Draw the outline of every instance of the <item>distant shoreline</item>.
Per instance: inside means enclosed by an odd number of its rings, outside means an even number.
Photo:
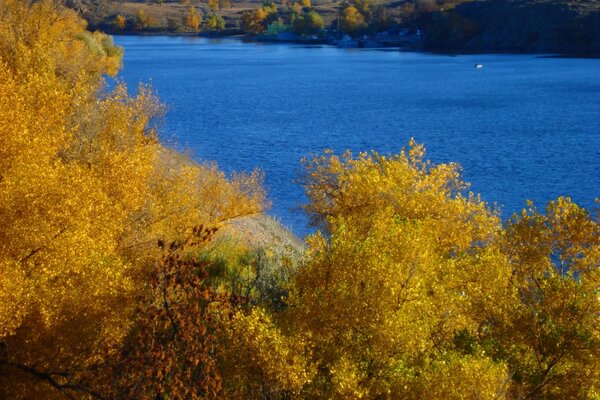
[[[339,46],[334,43],[329,43],[325,41],[311,43],[310,41],[294,40],[261,40],[254,36],[241,33],[179,32],[172,32],[164,31],[160,32],[146,31],[133,31],[129,32],[110,32],[112,36],[166,37],[170,37],[218,39],[233,39],[248,43],[283,44],[311,45],[330,46],[330,47],[375,50],[381,49],[392,50],[396,49],[397,51],[426,53],[451,56],[474,55],[530,55],[542,58],[570,58],[593,59],[600,58],[600,53],[564,53],[542,52],[514,50],[505,50],[501,51],[497,50],[443,50],[427,49],[422,46],[415,46],[411,47],[403,46],[384,46],[376,47],[354,46]]]

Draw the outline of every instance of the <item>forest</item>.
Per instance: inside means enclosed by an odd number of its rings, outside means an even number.
[[[412,140],[396,154],[326,152],[302,159],[302,181],[308,201],[303,207],[316,231],[301,245],[234,240],[230,234],[234,220],[267,212],[270,200],[262,182],[263,172],[225,174],[213,162],[195,162],[160,142],[160,119],[166,108],[149,87],[127,88],[123,83],[109,84],[108,77],[118,77],[124,53],[106,33],[87,31],[87,24],[77,13],[53,0],[0,0],[0,399],[394,399],[600,399],[600,210],[586,210],[564,196],[539,207],[531,202],[505,222],[498,211],[469,190],[456,163],[437,164],[428,160],[424,145]]]

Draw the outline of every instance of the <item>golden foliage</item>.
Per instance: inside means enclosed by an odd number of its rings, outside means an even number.
[[[466,188],[456,164],[434,164],[426,160],[424,147],[413,142],[395,157],[369,153],[335,155],[330,152],[306,162],[305,187],[310,203],[305,207],[313,224],[322,230],[308,238],[308,253],[304,258],[270,249],[252,252],[244,245],[213,244],[211,235],[234,218],[259,212],[266,206],[261,173],[227,177],[212,164],[198,164],[159,144],[153,125],[163,108],[149,89],[141,86],[133,98],[122,83],[105,92],[103,74],[117,74],[122,53],[105,34],[86,32],[84,21],[54,2],[5,0],[0,6],[0,397],[13,399],[102,398],[207,398],[334,399],[363,398],[452,399],[597,398],[600,392],[600,222],[567,198],[556,199],[541,213],[532,205],[502,226],[497,214]],[[272,8],[264,6],[245,16],[249,31],[260,32]]]
[[[308,239],[309,251],[307,259],[284,287],[288,293],[285,309],[278,311],[260,305],[245,313],[238,313],[227,332],[223,370],[226,394],[233,398],[261,397],[278,398],[406,398],[410,399],[593,398],[598,394],[599,315],[598,290],[600,235],[598,223],[585,211],[563,197],[549,204],[545,216],[532,207],[502,227],[498,218],[477,196],[465,193],[466,184],[461,181],[457,164],[434,165],[424,159],[424,147],[411,141],[409,148],[392,157],[363,153],[354,158],[349,152],[340,157],[329,153],[305,162],[307,169],[304,182],[310,202],[306,208],[314,224],[324,229]]]
[[[341,18],[341,24],[343,30],[349,33],[353,33],[365,29],[367,25],[365,18],[359,11],[356,7],[352,6],[348,6],[343,10]]]
[[[92,395],[94,384],[88,373],[99,368],[111,354],[118,352],[132,327],[131,314],[154,264],[162,256],[154,244],[159,239],[172,242],[198,224],[215,224],[262,209],[264,197],[259,174],[228,179],[213,166],[203,166],[177,161],[178,156],[157,143],[152,121],[162,109],[151,92],[142,86],[136,98],[129,96],[125,87],[120,85],[110,92],[102,94],[103,74],[118,72],[121,52],[106,35],[86,32],[85,23],[72,12],[49,1],[34,2],[6,1],[0,4],[0,207],[0,301],[0,398],[58,398],[60,392],[73,397]]]
[[[189,28],[195,31],[198,31],[200,27],[202,20],[202,16],[198,13],[193,5],[192,5],[188,7],[185,19],[185,25]]]
[[[116,28],[120,30],[124,30],[126,28],[127,24],[127,20],[125,16],[121,15],[116,15],[115,18],[114,23]]]
[[[423,159],[424,147],[412,143],[410,149],[395,157],[361,154],[355,158],[348,152],[342,157],[327,155],[308,161],[305,182],[310,203],[307,208],[314,222],[324,227],[327,234],[317,234],[310,239],[311,259],[296,277],[289,301],[293,314],[295,330],[310,331],[320,371],[328,371],[315,381],[325,387],[324,398],[378,397],[401,393],[406,397],[421,390],[421,398],[435,398],[422,373],[431,365],[443,364],[454,348],[453,339],[462,331],[476,333],[482,320],[479,310],[499,299],[507,289],[510,273],[500,254],[486,246],[493,244],[500,225],[497,217],[475,196],[461,194],[465,185],[460,180],[456,165],[432,165]],[[479,397],[492,398],[500,389],[507,376],[503,364],[484,366],[487,361],[478,353],[464,370],[456,369],[460,382],[475,368],[491,382],[489,389],[480,386],[476,389]]]
[[[236,313],[231,322],[225,324],[221,353],[224,360],[221,369],[224,380],[226,398],[243,399],[256,397],[279,398],[298,398],[303,388],[311,379],[315,373],[314,368],[311,364],[307,347],[307,342],[301,338],[301,334],[296,333],[293,337],[286,335],[276,326],[267,312],[260,308],[254,308],[246,314],[240,311]]]

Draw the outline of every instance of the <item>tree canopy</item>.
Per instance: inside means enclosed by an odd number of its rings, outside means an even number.
[[[227,176],[211,163],[199,164],[159,143],[155,124],[163,109],[150,88],[141,86],[133,97],[122,83],[109,90],[103,76],[118,74],[122,52],[106,34],[89,32],[80,17],[50,0],[34,1],[4,0],[0,6],[0,398],[21,399],[345,399],[352,398],[387,399],[597,399],[600,394],[600,219],[566,197],[558,198],[541,211],[532,203],[503,224],[497,211],[469,191],[457,164],[434,164],[426,158],[424,146],[413,141],[396,155],[327,152],[304,161],[303,181],[308,201],[304,208],[317,231],[307,238],[305,250],[288,244],[258,246],[228,234],[231,220],[262,212],[268,203],[259,172]]]

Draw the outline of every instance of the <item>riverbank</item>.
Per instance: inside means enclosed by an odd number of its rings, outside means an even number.
[[[369,49],[382,49],[424,53],[450,56],[473,55],[532,55],[544,58],[588,58],[593,59],[600,58],[600,53],[555,53],[551,52],[516,49],[501,49],[493,51],[467,49],[432,49],[427,47],[422,40],[414,40],[401,37],[391,37],[383,39],[369,36],[358,39],[338,40],[333,36],[322,38],[301,37],[297,38],[279,38],[266,35],[249,35],[237,32],[233,33],[219,32],[182,32],[146,31],[142,32],[132,31],[120,33],[116,36],[131,37],[158,37],[220,39],[230,39],[237,40],[243,43],[286,44],[292,44],[312,46],[328,46],[340,48]]]
[[[257,9],[263,3],[252,0],[236,2],[218,12],[224,23],[221,30],[211,29],[207,22],[200,25],[201,32],[194,32],[185,26],[186,6],[177,2],[166,2],[162,4],[146,2],[123,2],[84,0],[69,0],[69,4],[88,20],[90,27],[114,34],[166,35],[212,37],[226,37],[239,36],[248,41],[312,44],[329,44],[344,47],[395,47],[444,53],[469,54],[477,53],[556,54],[564,56],[600,57],[600,4],[594,1],[582,0],[567,1],[561,0],[530,0],[446,1],[436,7],[418,8],[412,0],[396,2],[385,1],[380,4],[387,16],[387,26],[374,30],[357,31],[346,39],[337,34],[337,3],[327,0],[314,2],[311,9],[322,17],[324,29],[315,31],[313,35],[296,36],[289,27],[287,31],[272,33],[265,22],[263,33],[250,35],[242,29],[242,18],[244,14]],[[207,19],[213,12],[204,4],[197,4],[198,12]],[[290,11],[282,6],[280,17],[285,18]],[[125,26],[117,26],[117,16],[122,16]],[[395,34],[400,31],[405,32],[404,36]]]

